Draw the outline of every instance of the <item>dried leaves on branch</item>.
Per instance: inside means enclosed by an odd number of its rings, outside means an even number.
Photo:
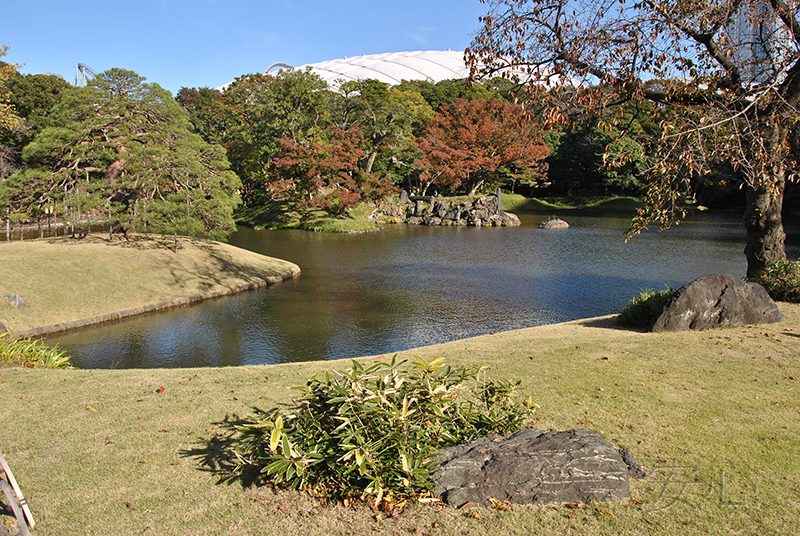
[[[620,123],[619,104],[649,102],[657,106],[661,121],[661,136],[654,142],[648,174],[650,181],[641,210],[631,226],[632,235],[654,222],[665,227],[683,216],[681,198],[693,195],[698,182],[724,170],[748,192],[748,208],[746,213],[748,273],[753,273],[770,261],[785,258],[783,230],[780,215],[785,181],[793,180],[798,150],[796,121],[800,96],[800,25],[797,20],[798,2],[794,0],[631,1],[627,0],[491,0],[482,26],[465,55],[475,77],[502,73],[523,80],[544,110],[542,115],[552,125],[582,114],[598,114],[617,127]]]

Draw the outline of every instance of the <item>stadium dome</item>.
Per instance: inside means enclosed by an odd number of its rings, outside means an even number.
[[[399,84],[404,80],[422,80],[435,83],[443,80],[466,78],[470,72],[463,59],[463,51],[451,51],[421,51],[377,54],[357,56],[325,61],[296,67],[299,71],[308,68],[332,86],[336,86],[338,81],[373,79],[393,85]]]
[[[465,64],[462,51],[449,51],[424,51],[400,52],[355,56],[292,67],[285,63],[276,63],[267,68],[263,74],[267,74],[277,69],[292,68],[302,72],[308,68],[313,73],[321,77],[331,88],[336,89],[343,82],[370,79],[374,79],[394,86],[405,80],[410,81],[420,80],[435,83],[450,79],[465,79],[469,74],[469,69]],[[223,92],[230,83],[214,88]],[[522,71],[516,71],[517,75],[524,79],[527,75]]]
[[[310,68],[311,72],[319,76],[333,88],[343,81],[375,79],[393,86],[405,80],[423,80],[435,83],[443,80],[467,78],[470,69],[464,64],[463,51],[449,51],[422,51],[389,53],[355,56],[298,66],[294,68],[301,71]],[[264,72],[264,75],[278,68],[293,68],[285,63],[275,63]],[[223,90],[230,84],[226,84],[215,89]]]

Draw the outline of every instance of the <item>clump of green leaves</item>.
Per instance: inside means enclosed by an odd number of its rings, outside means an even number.
[[[57,347],[48,347],[41,340],[23,339],[12,339],[7,337],[7,333],[2,333],[0,337],[0,366],[6,367],[15,366],[34,368],[38,367],[45,368],[71,368],[70,357]]]
[[[631,299],[629,304],[622,310],[617,319],[617,323],[623,326],[637,328],[648,328],[653,324],[660,313],[673,294],[673,289],[668,287],[664,290],[660,291],[656,291],[652,289],[643,289],[638,296]]]
[[[242,464],[259,464],[272,483],[294,489],[308,489],[321,496],[373,498],[379,504],[388,493],[404,496],[428,493],[434,487],[429,474],[433,464],[431,460],[440,449],[493,433],[504,434],[520,429],[535,409],[532,402],[523,405],[512,400],[518,383],[492,380],[487,375],[487,368],[453,368],[441,365],[442,358],[428,363],[418,357],[415,364],[408,366],[394,357],[388,362],[378,361],[367,367],[356,361],[345,372],[327,371],[320,378],[315,374],[302,389],[303,393],[286,413],[273,408],[258,419],[239,428],[246,450],[241,457]]]
[[[763,286],[774,300],[795,303],[800,303],[800,261],[791,262],[786,260],[781,260],[769,263],[752,277],[748,279]]]

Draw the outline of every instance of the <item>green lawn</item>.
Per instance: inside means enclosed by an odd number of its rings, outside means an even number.
[[[303,383],[315,370],[347,367],[347,361],[208,369],[92,370],[0,369],[0,444],[37,518],[36,535],[105,534],[231,534],[429,534],[433,535],[494,534],[594,535],[639,534],[792,534],[800,524],[800,392],[800,305],[779,304],[787,319],[776,324],[687,333],[646,333],[617,329],[609,319],[594,319],[484,336],[405,352],[426,358],[445,357],[450,364],[490,364],[494,378],[522,380],[522,397],[531,396],[540,406],[533,425],[547,429],[589,428],[600,431],[611,443],[628,448],[651,473],[647,480],[633,481],[630,499],[575,508],[563,506],[518,506],[508,511],[477,508],[462,510],[412,503],[396,518],[360,505],[328,505],[303,493],[278,492],[253,484],[252,473],[230,480],[236,440],[229,427],[259,408],[267,409],[290,399],[290,386]]]
[[[121,239],[109,240],[107,235],[95,234],[81,240],[66,237],[12,242],[0,242],[0,295],[17,294],[26,302],[20,307],[13,309],[5,299],[0,304],[0,322],[15,334],[21,335],[35,328],[71,322],[92,322],[109,313],[132,312],[144,306],[164,307],[231,293],[247,288],[265,286],[297,275],[300,269],[296,265],[221,243],[180,237],[175,238],[138,235],[128,241]]]

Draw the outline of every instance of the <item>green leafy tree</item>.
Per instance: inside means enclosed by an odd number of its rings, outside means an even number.
[[[146,232],[202,234],[217,238],[235,229],[231,213],[238,202],[239,180],[229,167],[222,148],[208,144],[190,130],[189,117],[167,91],[130,71],[112,69],[95,77],[87,88],[71,88],[52,111],[49,126],[40,132],[24,150],[25,168],[3,184],[3,194],[18,211],[31,215],[45,207],[62,206],[65,212],[80,215],[92,212],[108,217],[113,228],[124,232]]]
[[[244,184],[244,200],[247,205],[261,202],[269,189],[269,182],[274,176],[274,159],[279,156],[281,149],[278,139],[288,138],[298,143],[324,139],[330,122],[329,115],[330,97],[326,82],[310,71],[282,70],[277,75],[265,74],[252,74],[237,78],[222,94],[226,128],[223,140],[232,166]]]
[[[12,133],[20,128],[21,121],[15,110],[14,106],[10,101],[10,92],[7,86],[7,81],[18,75],[16,66],[0,61],[0,182],[17,169],[16,161],[18,152],[13,145],[9,143],[9,137],[13,137]],[[7,54],[8,46],[2,45],[0,49],[0,59]]]
[[[71,86],[59,76],[42,74],[28,75],[14,73],[0,86],[4,86],[7,92],[8,102],[13,107],[16,114],[20,119],[14,128],[8,129],[0,129],[0,179],[5,178],[22,168],[22,150],[37,134],[47,126],[50,112],[55,104],[59,101],[63,92]]]
[[[665,227],[684,215],[681,199],[690,191],[693,179],[707,175],[723,162],[733,168],[747,194],[746,216],[748,276],[756,273],[769,262],[785,259],[785,237],[781,216],[784,188],[793,175],[795,164],[791,135],[797,120],[800,97],[800,26],[797,0],[713,0],[702,2],[684,0],[490,0],[488,12],[466,55],[474,76],[490,76],[507,69],[525,70],[529,87],[546,110],[544,114],[554,125],[578,111],[614,121],[614,108],[621,103],[649,101],[663,111],[662,129],[648,174],[652,176],[639,213],[632,225],[632,235],[653,222]]]
[[[368,145],[366,157],[361,166],[366,175],[376,172],[391,179],[396,183],[401,183],[414,171],[413,162],[418,153],[414,149],[414,135],[422,130],[427,119],[433,115],[433,110],[418,91],[409,88],[393,87],[375,80],[344,82],[337,92],[332,94],[333,122],[340,128],[346,130],[355,125],[363,132]]]
[[[638,194],[643,186],[642,175],[647,166],[646,140],[656,130],[647,117],[641,119],[634,117],[628,119],[623,129],[602,121],[595,116],[585,116],[559,128],[552,129],[545,136],[551,151],[548,161],[548,181],[552,183],[551,190],[571,196],[576,195]]]
[[[225,111],[223,94],[218,90],[207,88],[184,88],[177,93],[176,100],[190,115],[190,119],[195,131],[208,143],[217,144],[225,144],[227,134],[232,122],[230,116]]]
[[[17,74],[17,70],[15,65],[0,62],[0,129],[13,129],[19,122],[19,118],[15,112],[14,106],[9,103],[8,90],[4,87],[7,80]],[[0,58],[6,55],[9,47],[3,44],[0,48]]]
[[[420,93],[423,97],[434,110],[438,110],[443,105],[449,105],[458,99],[468,100],[479,99],[492,100],[511,96],[513,84],[509,81],[500,79],[491,80],[485,83],[470,83],[464,79],[447,79],[435,83],[426,80],[404,81],[396,87],[405,90],[414,90]]]

